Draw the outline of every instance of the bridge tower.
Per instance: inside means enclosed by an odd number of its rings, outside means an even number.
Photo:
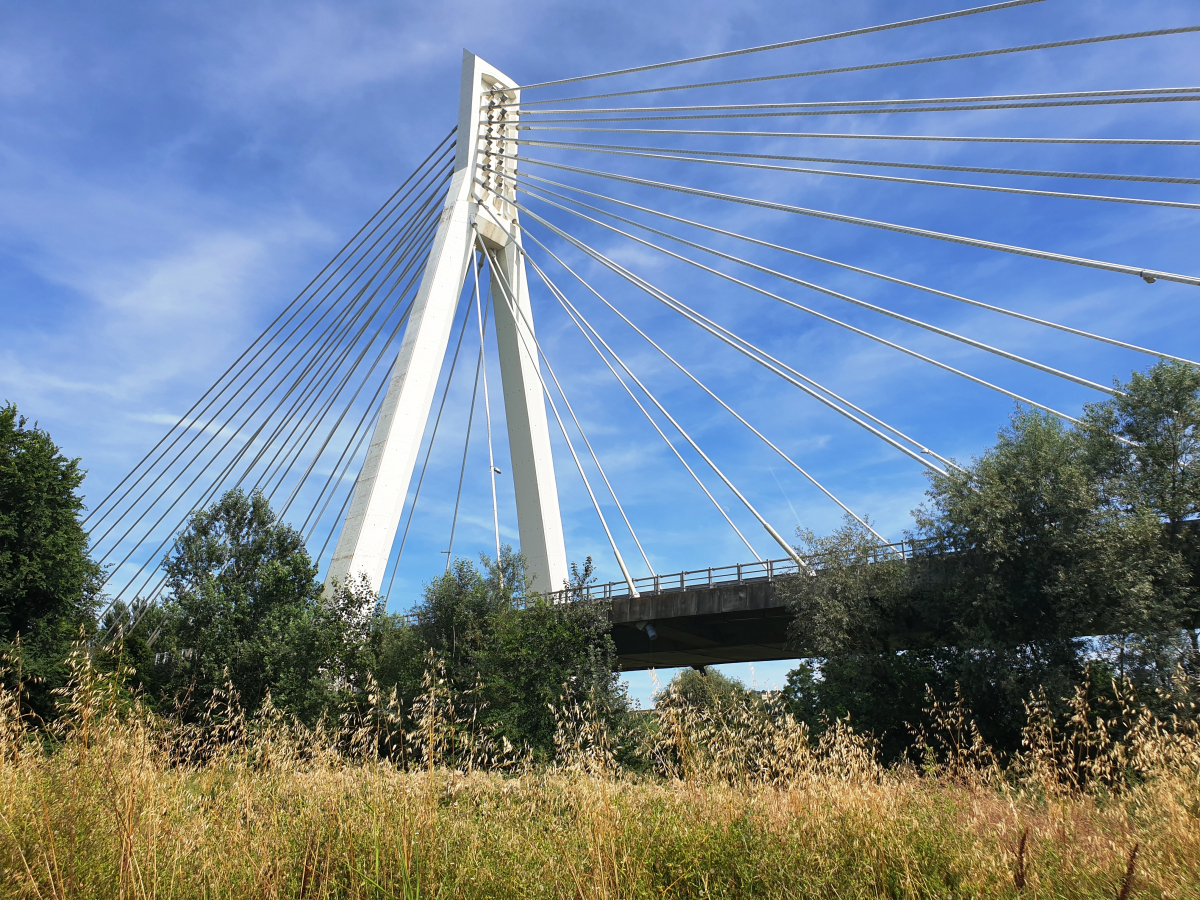
[[[479,243],[487,247],[501,272],[492,271],[493,303],[522,552],[527,562],[530,589],[545,591],[561,588],[568,572],[544,397],[539,371],[518,216],[511,187],[504,187],[492,166],[515,168],[515,161],[485,156],[489,148],[515,156],[519,90],[507,76],[472,53],[464,51],[454,171],[422,278],[361,471],[337,541],[326,584],[366,575],[374,591],[380,590],[435,393],[460,295]],[[516,316],[507,300],[510,289],[518,307]]]

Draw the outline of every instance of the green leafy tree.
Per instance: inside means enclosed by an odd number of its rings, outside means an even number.
[[[72,641],[93,628],[102,571],[88,556],[88,537],[78,518],[83,506],[78,491],[84,477],[78,460],[65,457],[46,431],[28,423],[11,403],[0,408],[0,640],[9,646],[20,637],[20,667],[33,681],[31,699],[38,714],[49,717],[54,709],[49,690],[66,682],[65,660]]]
[[[277,520],[262,494],[247,495],[235,488],[208,509],[193,514],[164,563],[169,594],[163,610],[162,632],[154,647],[159,656],[154,679],[159,692],[202,702],[227,681],[232,682],[247,710],[257,709],[269,691],[275,704],[310,722],[337,702],[341,694],[354,692],[367,660],[370,633],[377,615],[377,598],[364,585],[344,585],[326,596],[299,532]]]
[[[451,690],[461,694],[471,691],[484,703],[483,720],[517,746],[527,745],[539,756],[552,752],[555,721],[553,709],[567,698],[588,699],[599,712],[617,724],[628,705],[616,674],[616,651],[611,639],[606,606],[592,602],[555,602],[537,595],[526,596],[523,559],[506,545],[498,562],[482,557],[482,571],[466,560],[457,560],[447,572],[427,585],[423,600],[414,613],[416,624],[408,628],[389,626],[382,635],[378,681],[385,689],[395,686],[399,695],[410,702],[418,689],[426,655],[431,649],[442,665]],[[593,576],[590,557],[582,567],[571,565],[572,579],[565,585],[568,595],[579,597]]]
[[[1003,746],[1015,743],[1024,699],[1042,687],[1051,698],[1065,696],[1098,651],[1109,651],[1108,662],[1117,674],[1136,675],[1146,694],[1169,679],[1176,663],[1197,664],[1196,516],[1200,511],[1200,375],[1193,367],[1162,362],[1130,379],[1112,400],[1089,406],[1079,429],[1040,412],[1017,412],[994,446],[966,466],[932,476],[926,502],[915,512],[914,561],[865,564],[875,550],[866,532],[849,524],[826,539],[805,535],[805,551],[829,562],[816,578],[797,578],[783,588],[796,613],[793,637],[799,647],[822,658],[816,666],[797,672],[793,691],[798,708],[847,713],[900,746],[905,722],[918,720],[926,683],[943,697],[960,687],[988,737]]]
[[[713,707],[719,705],[726,708],[747,696],[749,692],[740,680],[727,676],[720,672],[706,667],[702,670],[694,668],[685,669],[675,675],[668,684],[666,690],[671,691],[678,697],[696,707]]]
[[[1094,467],[1100,475],[1107,501],[1126,509],[1150,509],[1168,524],[1172,536],[1185,531],[1185,524],[1200,517],[1200,370],[1188,364],[1162,361],[1145,373],[1134,372],[1128,384],[1117,384],[1119,393],[1109,401],[1088,406],[1083,428]]]
[[[1146,536],[1141,553],[1150,553],[1158,571],[1154,580],[1125,603],[1106,638],[1114,670],[1150,687],[1165,687],[1176,662],[1182,660],[1194,671],[1200,671],[1200,520],[1200,371],[1188,364],[1161,361],[1144,374],[1136,372],[1111,400],[1088,406],[1081,429],[1092,466],[1097,473],[1104,505],[1127,521],[1137,521]]]
[[[839,529],[827,536],[819,536],[811,530],[798,529],[799,553],[817,568],[817,575],[785,579],[778,588],[780,597],[790,606],[793,614],[790,637],[797,650],[811,655],[826,656],[851,650],[878,652],[895,648],[907,636],[904,629],[915,588],[912,569],[903,560],[892,557],[873,534],[848,515]]]

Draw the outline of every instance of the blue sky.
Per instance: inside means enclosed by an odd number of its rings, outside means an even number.
[[[525,83],[836,31],[956,8],[947,2],[558,4],[476,3],[0,3],[0,390],[88,468],[87,497],[103,496],[395,188],[454,122],[462,47],[470,48]],[[1197,289],[703,200],[529,167],[536,174],[1192,359],[1200,358]],[[616,158],[573,151],[573,164],[1140,266],[1197,274],[1197,212]],[[946,456],[968,459],[986,447],[1012,410],[1011,400],[706,275],[529,200],[529,207]],[[735,355],[590,263],[579,270],[718,392],[887,536],[900,538],[926,487],[920,466]],[[749,554],[662,445],[546,292],[534,289],[539,336],[656,567],[661,572],[743,561]],[[630,100],[629,105],[948,96],[1196,85],[1200,37],[1185,35]],[[1197,23],[1194,2],[1048,2],[927,26],[584,84],[579,92],[742,77]],[[549,264],[547,270],[779,531],[835,528],[841,513]],[[723,142],[710,138],[598,135],[609,143],[984,166],[1198,176],[1197,148],[1066,146],[781,139]],[[1193,102],[1044,109],[699,122],[683,126],[874,133],[1200,138],[1200,113]],[[712,245],[1106,384],[1150,359],[813,263],[695,235]],[[760,274],[743,278],[1072,414],[1100,394]],[[448,416],[392,595],[392,608],[407,608],[442,562],[470,392],[463,378],[452,389]],[[619,575],[586,494],[561,441],[555,449],[569,556],[594,556],[604,580]],[[945,180],[1200,202],[1200,187],[949,174]],[[475,435],[456,551],[472,556],[492,545],[485,450]],[[727,493],[720,497],[761,555],[779,556],[764,533]],[[511,483],[499,480],[502,537],[517,542]],[[756,665],[758,684],[780,683],[786,665]],[[556,150],[524,149],[533,158],[568,160]],[[502,409],[496,408],[497,453],[504,456]],[[528,229],[558,252],[563,245],[531,223]],[[627,560],[638,556],[627,534],[618,537]],[[648,680],[638,675],[633,692],[645,698]],[[535,98],[576,94],[559,87]],[[858,170],[923,177],[918,171]]]

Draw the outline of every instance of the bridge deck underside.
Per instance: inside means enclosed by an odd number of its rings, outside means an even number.
[[[774,584],[765,579],[741,584],[682,590],[613,600],[611,614],[612,634],[622,668],[628,670],[692,666],[792,658],[796,651],[785,650],[790,614],[775,598]]]

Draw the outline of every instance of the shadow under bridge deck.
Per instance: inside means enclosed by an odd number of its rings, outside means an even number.
[[[570,601],[597,600],[610,602],[611,632],[623,671],[796,658],[798,651],[789,647],[788,636],[791,614],[784,601],[776,596],[777,579],[798,574],[799,568],[793,559],[780,559],[639,578],[634,583],[640,596],[633,597],[624,581],[589,586],[584,594],[571,596]],[[883,550],[904,553],[902,544]]]
[[[628,595],[611,600],[611,632],[623,670],[699,666],[723,663],[787,659],[796,655],[786,648],[791,613],[776,597],[774,578],[763,573],[736,583],[664,588],[658,593],[645,593],[635,598]]]

